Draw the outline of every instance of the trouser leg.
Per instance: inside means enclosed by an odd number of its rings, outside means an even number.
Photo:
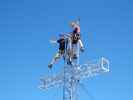
[[[57,52],[53,59],[52,58],[51,64],[53,64],[57,62],[57,59],[58,61],[61,57],[61,53],[59,52]]]
[[[72,44],[72,58],[77,59],[78,55],[78,43],[76,44]]]

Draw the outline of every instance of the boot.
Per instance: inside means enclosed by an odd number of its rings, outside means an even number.
[[[73,57],[73,59],[77,59],[78,58],[76,54],[74,54]]]
[[[67,64],[69,65],[72,65],[72,62],[70,58],[67,60]]]

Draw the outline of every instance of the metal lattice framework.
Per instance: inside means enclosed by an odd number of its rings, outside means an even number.
[[[89,61],[87,64],[79,65],[78,62],[79,60],[79,56],[78,56],[77,60],[72,60],[72,64],[67,64],[67,61],[65,61],[64,67],[62,71],[59,74],[45,77],[41,78],[42,84],[40,87],[40,88],[45,90],[50,88],[55,87],[63,86],[63,100],[77,100],[77,92],[76,94],[78,84],[80,80],[94,76],[98,74],[105,73],[105,72],[109,72],[109,61],[107,59],[103,57],[99,59],[94,62]],[[79,51],[78,53],[77,51],[77,55],[79,55]],[[69,47],[70,50],[71,43]],[[66,58],[67,60],[67,56],[66,54]]]
[[[63,71],[56,75],[51,76],[49,77],[45,77],[41,78],[42,84],[40,87],[41,88],[47,90],[45,89],[51,88],[57,86],[57,87],[59,86],[63,86],[64,90],[63,96],[63,100],[77,100],[76,96],[77,98],[76,92],[77,86],[80,80],[84,80],[83,79],[91,77],[102,73],[109,72],[109,61],[105,58],[103,57],[101,58],[94,63],[89,62],[89,63],[81,65],[77,65],[71,66],[66,64],[64,67]]]

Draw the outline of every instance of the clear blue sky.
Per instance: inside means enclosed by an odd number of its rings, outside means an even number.
[[[81,29],[83,41],[85,45],[86,51],[85,53],[81,55],[81,63],[85,63],[88,59],[97,59],[102,56],[103,56],[109,59],[111,64],[110,65],[111,72],[86,80],[83,83],[86,88],[94,98],[94,100],[133,100],[133,35],[133,0],[0,0],[0,100],[62,100],[62,89],[56,88],[51,89],[47,91],[42,91],[37,88],[40,83],[39,80],[40,76],[45,75],[50,75],[59,72],[62,67],[62,61],[55,65],[51,73],[48,69],[47,65],[53,56],[57,49],[57,46],[50,45],[49,40],[51,38],[58,35],[61,32],[67,32],[71,31],[71,30],[68,24],[70,21],[76,19],[79,15],[81,19]],[[80,100],[89,100],[89,96],[79,86]]]

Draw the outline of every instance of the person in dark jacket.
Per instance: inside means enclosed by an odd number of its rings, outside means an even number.
[[[58,40],[54,41],[53,40],[50,42],[59,44],[59,48],[57,53],[55,55],[51,62],[48,66],[50,69],[52,68],[53,64],[57,62],[57,60],[61,58],[62,57],[64,57],[65,51],[65,44],[66,46],[65,42],[65,38],[63,34],[60,34],[60,38]]]

